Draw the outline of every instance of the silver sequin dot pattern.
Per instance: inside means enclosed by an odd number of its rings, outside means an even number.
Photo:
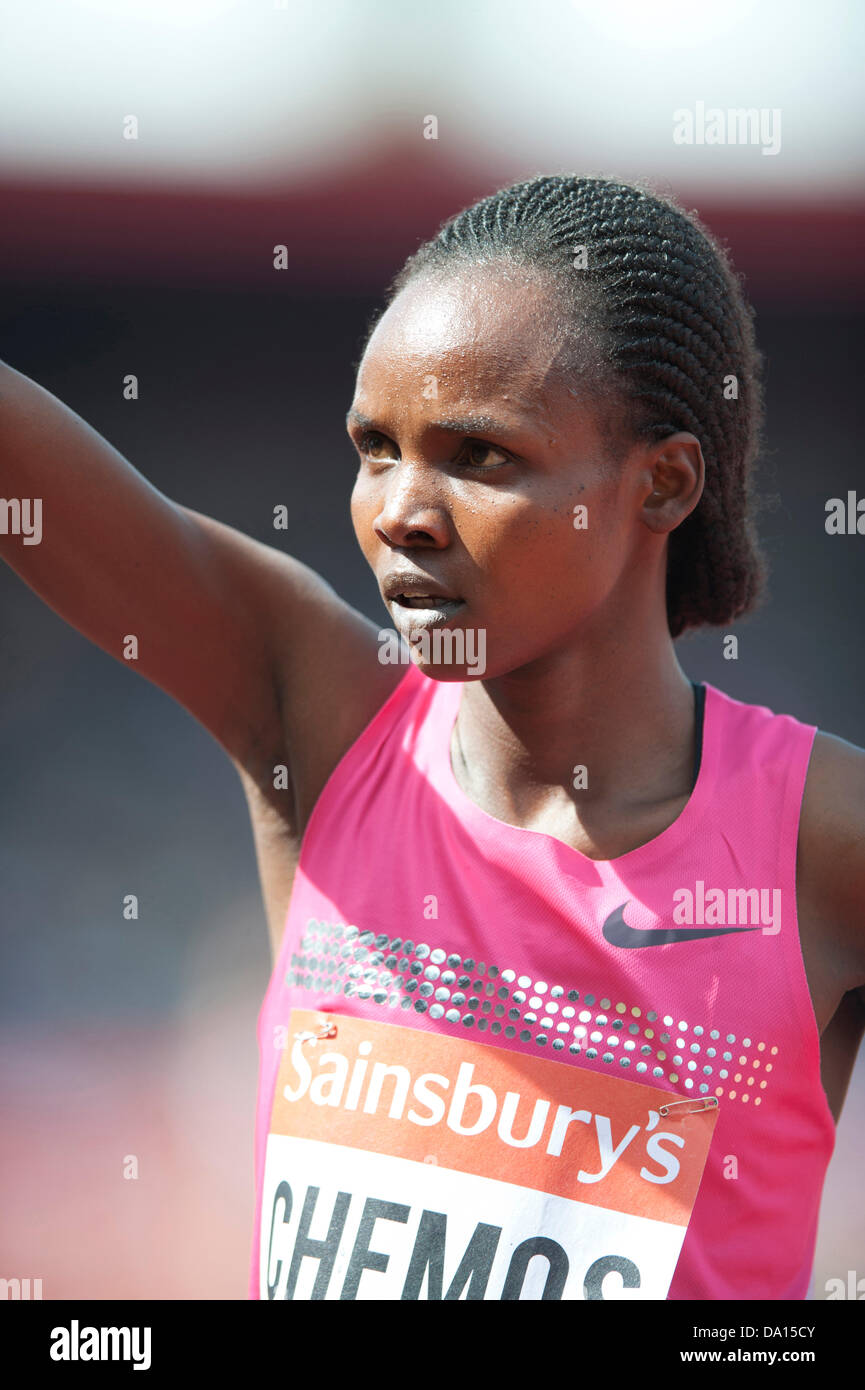
[[[610,995],[532,979],[527,975],[406,938],[360,930],[356,925],[310,919],[286,974],[285,985],[327,994],[358,998],[387,1010],[412,1010],[453,1027],[530,1043],[556,1054],[578,1055],[651,1082],[665,1079],[695,1095],[710,1095],[760,1106],[779,1047],[734,1034],[612,999]]]

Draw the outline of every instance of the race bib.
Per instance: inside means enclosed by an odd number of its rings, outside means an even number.
[[[263,1182],[260,1257],[261,1298],[313,1300],[600,1299],[665,1299],[698,1191],[718,1112],[716,1100],[680,1100],[652,1086],[475,1041],[339,1015],[292,1011],[274,1095]]]

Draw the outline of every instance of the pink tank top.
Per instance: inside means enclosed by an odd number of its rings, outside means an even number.
[[[250,1298],[540,1298],[801,1299],[808,1296],[820,1197],[836,1131],[820,1079],[819,1039],[800,948],[794,892],[798,824],[815,727],[736,700],[706,682],[700,765],[692,796],[675,822],[649,843],[609,861],[592,860],[551,836],[502,823],[476,806],[456,784],[449,745],[463,685],[433,681],[413,666],[329,777],[306,829],[281,948],[258,1019],[260,1059],[255,1151],[256,1199]]]

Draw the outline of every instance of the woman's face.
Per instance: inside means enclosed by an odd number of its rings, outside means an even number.
[[[439,679],[463,680],[474,674],[462,664],[446,666],[423,656],[417,634],[439,628],[483,632],[487,679],[573,646],[591,645],[590,632],[610,638],[611,628],[645,580],[645,557],[639,549],[651,533],[640,523],[641,503],[652,490],[652,472],[629,454],[612,466],[594,413],[555,365],[560,344],[554,294],[538,276],[501,267],[485,266],[415,279],[393,301],[375,329],[361,363],[347,425],[361,459],[350,507],[359,544],[377,579],[394,625],[416,648],[417,664]]]

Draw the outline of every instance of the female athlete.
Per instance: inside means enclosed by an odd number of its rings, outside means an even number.
[[[751,471],[760,446],[762,396],[752,314],[726,255],[694,216],[644,187],[601,178],[539,176],[503,189],[452,218],[401,270],[366,341],[347,424],[360,463],[350,506],[359,544],[376,577],[392,626],[379,630],[306,566],[158,493],[78,416],[10,366],[0,374],[0,446],[7,495],[42,499],[46,529],[40,546],[2,536],[8,562],[64,619],[120,660],[137,637],[136,669],[179,700],[215,737],[236,766],[249,802],[275,965],[261,1013],[252,1297],[284,1299],[795,1299],[808,1297],[821,1188],[865,1018],[865,752],[839,738],[685,676],[673,642],[684,631],[711,624],[723,634],[758,602],[765,574],[752,520]]]

